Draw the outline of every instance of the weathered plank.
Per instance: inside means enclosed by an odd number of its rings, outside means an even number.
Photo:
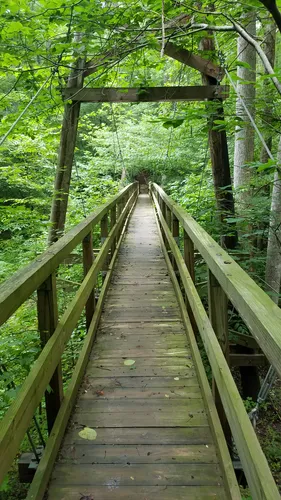
[[[63,99],[81,102],[122,102],[126,103],[133,102],[150,102],[173,101],[201,101],[217,97],[224,98],[228,97],[229,93],[229,86],[220,86],[218,87],[210,85],[211,86],[192,86],[160,87],[123,88],[90,88],[86,87],[82,89],[74,88],[66,88],[62,90]]]
[[[132,485],[122,487],[113,485],[101,487],[95,486],[86,486],[81,488],[81,485],[72,487],[51,486],[48,497],[52,500],[76,500],[79,498],[96,498],[99,500],[112,500],[112,497],[117,500],[146,500],[150,499],[161,500],[228,500],[223,488],[218,486],[191,486],[166,486],[134,486],[132,489]]]
[[[85,484],[98,486],[116,484],[119,486],[131,485],[135,486],[154,485],[184,485],[195,486],[202,485],[219,486],[223,483],[218,466],[214,464],[183,464],[160,464],[156,465],[150,464],[144,464],[140,467],[137,463],[127,466],[100,464],[93,466],[88,464],[78,465],[63,465],[57,464],[53,474],[52,481],[54,485],[59,484],[78,485]]]
[[[172,445],[110,445],[100,445],[90,446],[86,443],[80,443],[73,447],[70,445],[64,445],[59,454],[59,462],[62,464],[79,462],[81,464],[122,464],[126,465],[137,464],[152,464],[183,463],[187,464],[194,463],[217,463],[216,448],[212,445],[186,445],[182,446]]]
[[[139,445],[171,445],[198,445],[211,446],[213,442],[209,426],[205,426],[197,427],[195,433],[193,427],[141,427],[99,428],[95,442],[96,445]],[[81,428],[78,424],[72,423],[64,439],[64,444],[75,446],[78,444],[87,444],[92,447],[92,443],[80,437],[79,432]]]

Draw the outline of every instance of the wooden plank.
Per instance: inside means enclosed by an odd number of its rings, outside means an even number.
[[[280,334],[281,310],[235,261],[208,235],[193,218],[167,196],[165,192],[158,186],[153,184],[155,191],[160,191],[162,196],[169,207],[176,214],[184,228],[187,232],[204,259],[208,267],[214,275],[243,319],[266,356],[281,376],[281,338]]]
[[[144,367],[139,365],[137,365],[134,370],[134,377],[167,377],[172,376],[185,377],[189,375],[190,371],[193,372],[194,368],[187,367],[167,366],[161,367],[163,366],[152,367],[154,366],[149,367],[149,366]],[[93,367],[89,368],[89,375],[97,377],[103,377],[107,374],[108,375],[119,377],[125,376],[126,377],[133,372],[127,367],[123,366],[111,368],[100,366],[102,367]]]
[[[83,265],[84,277],[86,276],[90,269],[94,261],[93,245],[93,241],[92,230],[83,239],[82,245],[83,253]],[[93,289],[90,294],[85,307],[86,324],[86,328],[88,331],[95,309],[95,289]]]
[[[92,446],[86,443],[79,443],[73,448],[71,444],[63,446],[59,454],[59,460],[60,464],[77,463],[78,460],[80,464],[122,464],[126,465],[137,464],[153,464],[157,463],[162,464],[171,464],[209,463],[207,464],[217,463],[216,451],[214,445],[183,445],[185,446],[165,445],[98,445]]]
[[[84,414],[89,414],[93,415],[103,413],[115,413],[116,417],[120,414],[133,414],[138,413],[138,414],[154,412],[168,413],[173,411],[181,413],[184,418],[188,417],[190,413],[204,413],[204,406],[201,398],[190,398],[182,399],[165,397],[161,400],[153,399],[148,400],[144,398],[130,399],[110,399],[110,400],[98,398],[92,398],[90,394],[84,394],[82,398],[79,399],[76,406],[76,411],[79,417],[84,417]]]
[[[111,344],[111,348],[105,348],[103,347],[95,348],[91,359],[102,357],[107,359],[114,358],[123,359],[127,358],[131,359],[140,358],[154,358],[156,357],[161,359],[169,357],[173,358],[184,357],[190,354],[190,353],[185,346],[181,348],[168,348],[156,349],[148,348],[144,349],[140,344],[139,348],[131,349],[130,345],[120,350],[118,348],[118,342],[115,342],[115,349],[113,344]],[[154,343],[154,336],[153,341]]]
[[[233,367],[238,366],[269,366],[268,361],[264,355],[262,354],[241,354],[231,353],[229,356],[230,361],[230,365]]]
[[[177,357],[153,357],[143,358],[139,357],[135,362],[134,366],[129,368],[131,376],[135,371],[135,370],[139,364],[142,367],[170,367],[175,365],[178,367],[184,367],[190,368],[194,365],[190,354],[186,352],[185,356]],[[96,359],[96,356],[91,357],[91,368],[107,367],[108,368],[123,367],[127,357],[123,355],[119,358],[115,357],[106,358],[100,355],[98,359]]]
[[[89,232],[92,226],[98,223],[106,212],[113,207],[124,193],[131,190],[137,184],[130,184],[108,202],[97,209],[79,224],[72,229],[30,264],[17,272],[0,286],[0,325],[4,323],[18,308],[44,281],[50,274],[56,270],[58,266],[82,240]]]
[[[62,90],[63,100],[72,100],[76,102],[122,102],[126,103],[133,102],[149,102],[182,101],[203,101],[215,97],[226,98],[229,94],[229,87],[225,86],[215,87],[211,85],[209,86],[198,86],[154,87],[128,88],[90,88],[86,87],[82,89],[74,88],[66,88]]]
[[[223,353],[228,364],[229,364],[229,351],[228,328],[228,299],[224,291],[210,270],[208,270],[208,300],[209,318],[220,345]],[[214,377],[213,376],[212,383],[213,395],[218,413],[225,437],[229,447],[231,447],[232,441],[231,433],[227,418],[222,404],[219,392],[216,385]]]
[[[196,464],[160,464],[156,465],[150,464],[143,464],[141,468],[136,463],[126,467],[117,465],[105,465],[95,464],[95,467],[84,463],[83,467],[76,465],[60,465],[58,464],[53,474],[53,485],[60,484],[78,485],[85,484],[98,486],[99,485],[118,484],[118,486],[132,485],[136,486],[153,485],[188,485],[192,486],[201,485],[220,486],[222,479],[219,473],[219,468],[214,464],[206,464],[203,466]]]
[[[193,68],[204,74],[217,79],[221,79],[224,73],[224,70],[213,62],[209,60],[205,59],[200,56],[189,51],[188,49],[180,47],[171,42],[167,41],[165,45],[164,53],[168,56],[179,61],[180,62]]]
[[[182,281],[186,294],[188,294],[193,313],[208,356],[209,361],[216,381],[223,404],[246,476],[253,495],[258,499],[270,498],[275,499],[279,498],[279,494],[267,462],[246,412],[244,405],[230,371],[217,339],[196,289],[186,267],[182,256],[159,210],[158,203],[154,195],[154,202],[157,208],[160,219],[174,256],[175,256]]]
[[[42,349],[45,346],[55,331],[58,323],[58,311],[56,285],[56,277],[54,273],[47,278],[37,291],[37,303],[38,325],[42,345]],[[63,396],[63,390],[62,369],[60,362],[54,371],[49,383],[49,385],[51,390],[45,391],[46,414],[47,418],[48,432],[50,433],[62,402]]]
[[[150,399],[161,400],[168,398],[171,399],[180,399],[184,398],[187,402],[190,399],[199,399],[202,397],[200,389],[196,379],[192,379],[195,387],[190,386],[186,387],[182,386],[178,388],[176,387],[158,387],[153,389],[143,388],[122,388],[114,386],[106,389],[99,381],[97,378],[95,384],[88,383],[84,383],[80,397],[81,400],[91,398],[93,404],[93,400],[109,400],[113,399],[115,400],[124,399],[128,400],[135,399],[145,399],[149,401]]]
[[[127,376],[121,377],[115,376],[113,377],[104,375],[98,378],[90,374],[90,366],[87,371],[86,380],[87,380],[86,385],[96,383],[100,390],[116,388],[136,388],[144,387],[148,389],[153,388],[157,389],[165,387],[175,388],[190,387],[197,386],[198,382],[195,375],[195,371],[190,371],[187,375],[179,377],[169,376],[145,376],[141,377],[133,376]]]
[[[232,344],[236,344],[248,347],[249,348],[255,349],[259,349],[259,346],[256,340],[252,336],[240,333],[241,332],[231,332],[231,336],[230,343]]]
[[[79,498],[96,498],[99,500],[112,500],[112,497],[117,500],[146,500],[150,499],[161,500],[228,500],[222,487],[216,486],[192,486],[192,489],[188,486],[125,486],[121,487],[112,485],[110,488],[107,486],[102,487],[92,486],[86,486],[82,489],[81,486],[62,487],[51,486],[48,496],[49,500],[76,500]]]
[[[191,411],[185,415],[183,414],[175,414],[174,409],[168,410],[166,408],[165,413],[157,410],[137,413],[129,412],[115,414],[115,412],[107,413],[88,413],[86,412],[74,414],[74,420],[80,424],[80,431],[85,426],[94,428],[111,427],[115,428],[122,427],[165,427],[191,427],[195,429],[202,426],[206,426],[208,422],[207,417],[205,413],[195,412]]]
[[[193,427],[145,427],[133,428],[129,427],[113,428],[99,428],[95,442],[98,445],[159,445],[160,442],[163,445],[174,445],[184,446],[198,444],[206,446],[212,445],[212,437],[208,426],[196,427],[196,433]],[[92,447],[92,443],[80,437],[79,432],[82,428],[77,424],[73,423],[65,437],[64,441],[64,445],[76,446],[78,444],[87,444]]]

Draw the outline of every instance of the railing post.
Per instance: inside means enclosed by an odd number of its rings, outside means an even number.
[[[108,213],[106,213],[101,220],[101,244],[102,246],[104,242],[108,236]],[[106,275],[108,264],[108,259],[107,257],[103,266],[102,273],[102,278],[104,282],[104,280]]]
[[[184,229],[184,260],[190,275],[194,283],[195,283],[195,272],[194,253],[194,246],[193,242]]]
[[[166,205],[166,221],[169,228],[171,231],[172,223],[172,216],[170,208]]]
[[[86,276],[94,261],[93,246],[93,242],[92,231],[85,236],[82,243],[83,253],[83,265],[84,277]],[[95,290],[94,287],[86,303],[85,309],[86,321],[86,328],[88,331],[95,309],[96,302],[95,299]]]
[[[116,209],[117,207],[115,203],[114,207],[111,208],[110,213],[110,231],[115,226],[116,222]],[[113,240],[113,241],[110,252],[111,252],[111,260],[112,258],[116,248],[116,236]]]
[[[38,325],[42,347],[44,347],[56,329],[58,322],[57,294],[56,291],[56,277],[54,272],[44,281],[37,291],[37,303]],[[61,405],[63,397],[63,388],[61,363],[60,362],[55,370],[49,384],[51,390],[45,392],[46,409],[48,432],[50,433]]]
[[[217,337],[227,362],[229,363],[229,350],[228,327],[228,299],[223,289],[215,277],[209,269],[208,272],[208,295],[209,317],[215,333]],[[213,377],[212,388],[213,386],[213,395],[221,423],[228,446],[231,448],[231,433],[218,390]]]
[[[194,246],[193,242],[184,228],[184,251],[183,255],[186,266],[193,281],[195,284],[195,273],[194,252]],[[194,333],[196,334],[198,333],[198,329],[189,301],[188,297],[185,293],[185,301],[188,314]]]
[[[175,214],[172,214],[172,234],[177,244],[178,247],[179,245],[179,222]],[[172,264],[175,271],[175,272],[177,271],[177,267],[175,258],[173,256],[172,258]]]

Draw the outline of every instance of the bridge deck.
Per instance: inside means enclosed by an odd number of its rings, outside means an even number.
[[[102,317],[98,333],[80,392],[49,487],[48,498],[52,500],[103,500],[112,499],[135,500],[226,499],[222,476],[208,419],[176,298],[161,249],[153,208],[147,195],[141,195],[132,216],[120,253]],[[84,439],[78,435],[85,425],[98,431],[95,441]],[[136,361],[131,367],[123,364],[126,359]]]

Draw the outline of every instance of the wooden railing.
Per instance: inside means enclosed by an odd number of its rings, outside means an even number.
[[[48,480],[83,374],[94,338],[113,267],[129,215],[138,196],[138,183],[133,183],[124,188],[119,194],[98,209],[54,244],[44,253],[24,269],[16,273],[0,287],[0,326],[30,297],[33,292],[37,291],[38,327],[43,345],[42,351],[32,367],[17,396],[2,420],[0,430],[0,484],[9,469],[20,447],[22,440],[45,393],[47,420],[50,434],[45,451],[28,494],[28,498],[41,498]],[[56,290],[56,274],[59,266],[70,253],[82,242],[83,258],[84,280],[59,321]],[[85,306],[87,334],[70,382],[65,393],[63,395],[61,360],[66,345],[83,311]],[[93,250],[93,228],[100,223],[101,227],[101,249],[94,259]],[[97,304],[94,291],[99,271],[107,271]],[[108,233],[108,216],[110,216],[110,228]],[[51,390],[45,391],[49,385]]]
[[[255,500],[280,498],[278,491],[267,462],[250,421],[228,365],[228,302],[232,303],[248,327],[257,343],[280,375],[281,373],[281,311],[266,294],[247,274],[200,226],[184,209],[179,206],[156,184],[150,184],[150,190],[158,215],[159,222],[162,233],[165,256],[178,274],[181,288],[176,281],[175,287],[178,292],[179,301],[183,303],[182,290],[184,290],[184,297],[191,324],[187,318],[192,347],[193,331],[199,331],[212,371],[214,382],[214,395],[222,425],[226,433],[229,424],[252,495]],[[195,286],[194,248],[200,253],[208,267],[208,304],[209,318],[201,301]],[[179,248],[180,225],[183,231],[183,256]]]

